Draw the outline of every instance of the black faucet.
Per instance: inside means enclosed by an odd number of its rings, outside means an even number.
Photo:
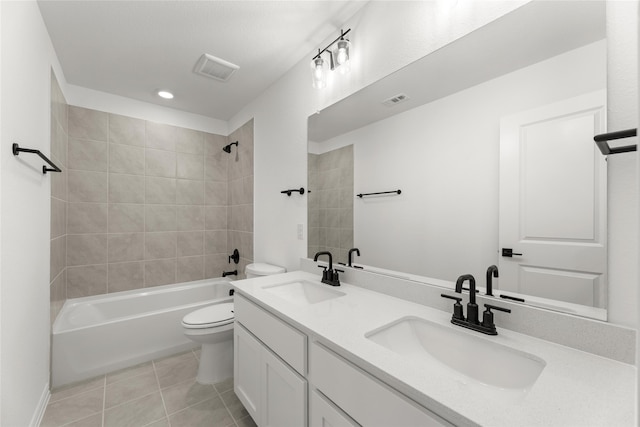
[[[329,263],[328,268],[323,266],[319,266],[319,268],[324,268],[321,282],[333,286],[340,286],[339,277],[339,272],[344,272],[341,270],[333,269],[332,256],[330,252],[326,251],[322,251],[316,253],[314,257],[314,261],[317,261],[319,256],[323,255],[327,255],[329,259]]]
[[[487,269],[486,274],[486,295],[491,296],[493,296],[492,291],[492,277],[498,278],[499,276],[498,271],[498,267],[494,265],[492,265]]]
[[[348,255],[348,266],[350,267],[362,269],[362,267],[353,265],[352,262],[352,255],[354,251],[357,255],[358,256],[360,256],[360,252],[358,248],[353,248],[349,250]]]
[[[225,277],[231,275],[237,275],[237,270],[232,270],[234,271],[225,271],[222,273],[222,277]]]
[[[457,280],[455,289],[456,293],[462,293],[462,286],[465,281],[469,280],[469,302],[467,305],[467,318],[465,319],[462,306],[460,302],[462,298],[445,294],[441,294],[442,297],[455,300],[454,307],[454,312],[450,323],[490,335],[497,335],[497,331],[493,319],[492,309],[510,313],[512,310],[488,304],[484,304],[485,310],[483,313],[483,320],[480,324],[478,317],[478,307],[476,300],[475,278],[470,274],[460,276]]]

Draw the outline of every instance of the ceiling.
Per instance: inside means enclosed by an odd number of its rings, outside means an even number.
[[[295,65],[334,33],[338,35],[342,24],[365,5],[366,1],[349,0],[341,1],[248,1],[70,1],[40,0],[38,4],[63,70],[67,83],[227,121],[242,108],[257,97]],[[204,52],[239,66],[239,70],[225,83],[193,73],[196,64]],[[156,95],[158,88],[174,92],[174,100],[164,100]]]

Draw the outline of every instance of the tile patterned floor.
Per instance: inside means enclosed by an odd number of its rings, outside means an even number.
[[[198,365],[199,350],[184,353],[146,363],[54,390],[40,426],[45,427],[141,427],[145,426],[154,427],[255,427],[255,424],[233,391],[233,378],[214,385],[201,385],[195,381]]]

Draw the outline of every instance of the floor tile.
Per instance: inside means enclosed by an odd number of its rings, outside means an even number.
[[[159,392],[159,386],[154,372],[151,371],[138,376],[129,377],[114,383],[108,384],[106,388],[105,399],[105,409],[145,396],[154,392]]]
[[[198,362],[193,353],[189,351],[178,356],[167,358],[154,362],[155,369],[161,389],[196,377],[198,369]]]
[[[103,406],[104,388],[98,388],[84,393],[75,395],[55,402],[47,406],[40,427],[49,427],[60,426],[75,421],[80,420],[94,414],[102,412]]]
[[[99,413],[82,419],[74,422],[70,424],[65,424],[65,427],[102,427],[103,417],[102,411]]]
[[[159,420],[166,416],[159,391],[150,395],[123,404],[106,410],[104,416],[104,427],[137,427],[146,425]]]
[[[147,362],[113,372],[106,375],[106,380],[107,384],[119,381],[127,378],[137,376],[149,372],[153,372],[153,366],[152,362]]]
[[[233,377],[232,377],[219,383],[214,384],[214,386],[218,392],[219,393],[221,394],[232,389],[233,391],[234,383]]]
[[[161,391],[167,413],[170,415],[178,411],[194,405],[217,396],[215,388],[211,385],[200,385],[192,379],[166,388]]]
[[[205,426],[209,427],[213,426],[218,427],[234,426],[235,424],[233,419],[225,407],[220,397],[214,398],[190,407],[169,416],[170,425],[175,426],[203,427]]]
[[[223,401],[228,410],[231,414],[235,421],[236,420],[243,418],[249,415],[249,414],[240,401],[233,390],[228,391],[220,394]]]
[[[240,427],[257,427],[257,425],[254,421],[251,416],[248,416],[236,421],[237,426]]]
[[[51,403],[68,397],[86,392],[104,386],[104,375],[100,376],[83,381],[61,387],[57,388],[52,391],[51,397],[49,403]]]

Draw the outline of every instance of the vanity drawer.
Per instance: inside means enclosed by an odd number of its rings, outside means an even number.
[[[452,426],[447,421],[415,403],[354,365],[318,343],[311,343],[310,348],[309,377],[311,383],[352,418],[361,425],[386,427],[391,426],[397,427],[404,426]]]
[[[299,373],[304,376],[306,373],[306,348],[307,336],[245,298],[236,292],[234,299],[234,308],[235,320],[240,323],[259,339],[287,363]]]

